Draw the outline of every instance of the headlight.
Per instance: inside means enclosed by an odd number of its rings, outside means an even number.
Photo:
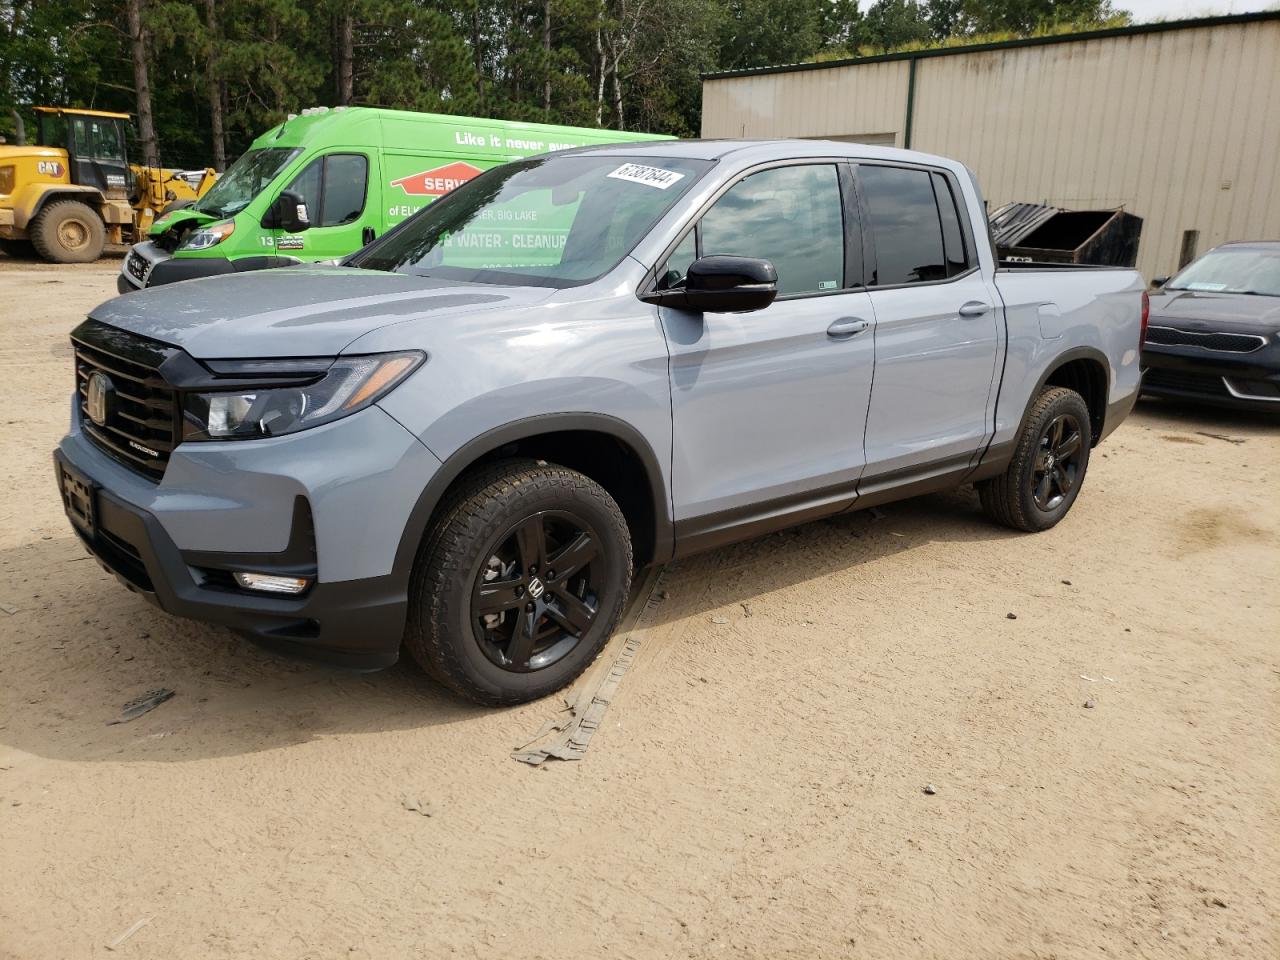
[[[233,221],[225,221],[207,226],[191,233],[180,246],[180,250],[201,250],[210,248],[220,243],[233,233],[235,227]]]
[[[414,352],[338,358],[322,371],[310,374],[310,382],[286,386],[245,387],[243,374],[237,378],[240,388],[226,391],[191,393],[184,395],[183,440],[228,440],[261,438],[291,433],[341,418],[369,406],[401,382],[426,359],[423,353]],[[254,361],[239,366],[254,376],[275,381],[299,378],[299,371],[315,365],[314,361]]]

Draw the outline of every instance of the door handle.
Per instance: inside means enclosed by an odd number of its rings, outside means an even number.
[[[958,311],[960,317],[967,318],[975,318],[983,316],[989,311],[990,307],[988,304],[977,301],[969,301],[962,305]]]
[[[869,321],[856,317],[845,317],[835,320],[827,329],[827,335],[834,339],[847,339],[861,332],[870,326]]]
[[[362,229],[362,242],[365,246],[371,243],[376,239],[376,233],[373,227],[367,226]]]

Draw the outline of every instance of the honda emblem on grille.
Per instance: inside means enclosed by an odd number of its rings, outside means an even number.
[[[100,371],[96,371],[88,377],[86,388],[86,411],[90,419],[99,426],[104,426],[107,420],[111,395],[114,393],[114,386],[110,378]]]

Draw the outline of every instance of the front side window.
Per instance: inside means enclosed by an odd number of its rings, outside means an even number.
[[[192,209],[219,218],[232,217],[244,208],[270,184],[279,173],[300,151],[296,148],[270,148],[248,152],[243,155],[221,176],[210,190],[193,205]]]
[[[476,177],[426,207],[400,227],[346,262],[358,267],[485,283],[565,287],[589,282],[612,270],[712,165],[709,161],[661,156],[549,155],[498,166]]]
[[[924,170],[862,164],[858,168],[858,177],[868,210],[875,251],[876,267],[870,282],[871,287],[944,280],[949,274],[938,208],[930,173]]]
[[[120,142],[118,125],[113,119],[86,117],[75,117],[72,122],[75,150],[78,158],[124,162],[123,146]]]
[[[368,162],[365,156],[357,154],[335,154],[317,158],[307,165],[285,189],[298,194],[306,204],[314,227],[337,226],[352,222],[357,219],[363,211],[367,185]]]
[[[697,258],[696,235],[695,230],[689,230],[670,255],[659,279],[659,289],[676,289],[684,285],[687,275],[688,269]]]
[[[752,174],[731,187],[704,216],[701,222],[703,255],[734,255],[766,259],[772,262],[778,275],[778,295],[813,293],[838,290],[844,286],[845,249],[842,206],[837,166],[830,164],[782,166]]]

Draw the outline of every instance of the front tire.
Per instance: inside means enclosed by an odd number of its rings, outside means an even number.
[[[521,460],[492,464],[463,481],[448,498],[418,553],[411,585],[406,647],[428,674],[463,697],[484,705],[514,704],[540,698],[567,686],[587,668],[614,632],[630,588],[632,555],[629,531],[617,504],[601,486],[577,471],[539,461]]]
[[[102,220],[95,211],[85,204],[75,200],[56,200],[46,204],[30,225],[30,239],[38,254],[47,261],[57,263],[85,263],[95,261],[101,256],[105,243],[105,227]]]
[[[1005,473],[978,485],[981,504],[989,517],[1002,525],[1028,532],[1046,531],[1062,520],[1073,505],[1085,478],[1092,441],[1088,407],[1079,393],[1063,387],[1047,387],[1038,396],[1019,435],[1013,457]]]

